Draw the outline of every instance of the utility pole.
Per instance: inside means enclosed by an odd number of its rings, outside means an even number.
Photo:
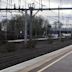
[[[24,32],[25,30],[24,34],[25,32],[24,36],[25,44],[25,48],[27,45],[27,10],[25,10],[25,28]]]
[[[32,40],[32,16],[33,12],[33,8],[30,4],[29,10],[30,8],[30,40]]]
[[[72,38],[72,26],[71,28],[71,40]]]
[[[59,35],[60,39],[59,37],[60,41],[62,37],[61,28],[60,16],[60,11],[58,9],[58,24],[60,24],[59,27]],[[61,0],[60,1],[60,5],[57,7],[59,8],[61,4]]]
[[[59,30],[59,38],[61,41],[61,29],[60,18],[60,11],[58,9],[58,18]]]

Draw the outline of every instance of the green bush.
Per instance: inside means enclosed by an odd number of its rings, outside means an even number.
[[[49,38],[48,41],[49,44],[52,44],[53,43],[53,39]]]
[[[7,52],[12,52],[16,50],[16,47],[14,43],[8,43],[7,42],[6,47]]]
[[[37,41],[33,40],[29,40],[27,43],[26,48],[35,48]]]
[[[63,42],[66,40],[63,38],[61,38],[60,41]]]
[[[7,43],[6,42],[4,34],[1,30],[0,32],[0,45]]]

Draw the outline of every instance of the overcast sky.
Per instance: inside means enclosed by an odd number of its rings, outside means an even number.
[[[28,7],[30,3],[34,3],[34,7],[37,8],[41,7],[40,3],[41,4],[41,2],[40,2],[41,0],[0,0],[0,8],[4,8],[8,7],[9,8],[13,8],[14,7],[14,3],[18,9],[19,5],[23,8],[28,8]],[[48,7],[52,8],[55,7],[53,8],[57,7],[55,8],[60,7],[72,7],[72,0],[42,0],[42,2],[43,8],[50,8]],[[58,11],[43,11],[41,12],[42,11],[38,12],[37,16],[38,15],[39,17],[39,15],[43,16],[48,19],[49,19],[50,23],[51,22],[58,20],[58,16],[57,18],[58,14]],[[60,11],[60,20],[66,24],[66,22],[71,23],[72,21],[72,10],[67,10],[63,11]],[[0,12],[0,18],[4,19],[3,18],[5,17],[6,13],[2,12]],[[12,14],[10,13],[8,13],[7,15],[8,19]],[[7,3],[7,1],[8,1],[8,2]]]

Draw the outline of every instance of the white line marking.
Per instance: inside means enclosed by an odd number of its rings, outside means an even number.
[[[72,53],[72,51],[64,55],[55,61],[43,68],[37,71],[38,72],[42,72],[54,64],[66,57]]]

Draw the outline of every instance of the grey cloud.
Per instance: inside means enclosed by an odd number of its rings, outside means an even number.
[[[53,2],[57,3],[61,3],[59,2],[61,1],[62,4],[72,4],[72,0],[55,0],[51,0],[49,1],[55,3]],[[47,0],[47,1],[48,1],[49,0]]]

